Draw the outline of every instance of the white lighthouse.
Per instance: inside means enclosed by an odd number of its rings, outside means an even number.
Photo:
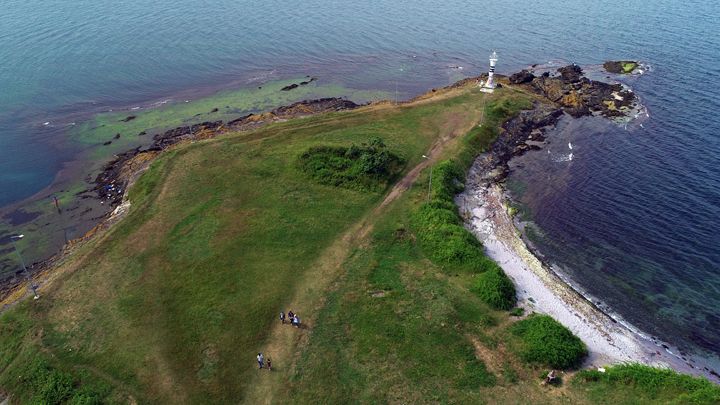
[[[487,81],[483,82],[480,82],[481,91],[488,93],[492,93],[496,86],[494,79],[494,75],[496,63],[498,59],[497,54],[494,50],[489,58],[490,64]]]

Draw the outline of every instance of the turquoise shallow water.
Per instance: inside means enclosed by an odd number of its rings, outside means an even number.
[[[301,3],[232,1],[199,2],[184,0],[102,2],[86,0],[11,0],[3,2],[0,24],[0,207],[26,198],[51,183],[57,171],[74,158],[81,148],[67,139],[71,124],[93,113],[224,88],[256,85],[259,81],[313,75],[326,84],[341,84],[350,88],[398,91],[404,98],[485,69],[488,51],[498,49],[500,73],[554,60],[596,65],[608,59],[636,58],[651,64],[652,72],[630,82],[650,110],[651,120],[630,131],[603,124],[588,124],[575,131],[576,158],[565,166],[527,162],[535,171],[518,171],[515,176],[556,192],[529,191],[524,198],[545,237],[539,248],[591,292],[635,324],[688,349],[720,351],[720,256],[716,231],[720,212],[720,127],[715,115],[720,107],[720,37],[715,23],[720,15],[716,1],[632,0],[595,2],[550,0],[542,2],[512,0],[481,2],[382,1],[310,0]]]

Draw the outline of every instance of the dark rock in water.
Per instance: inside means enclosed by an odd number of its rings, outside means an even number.
[[[124,122],[128,122],[133,120],[137,118],[136,116],[132,115],[128,116],[124,119],[120,121]]]
[[[217,108],[213,108],[210,112],[210,113],[214,113],[219,111],[219,109]]]
[[[607,71],[611,73],[618,74],[628,74],[635,70],[638,66],[638,62],[634,61],[607,61],[603,64],[603,68]]]
[[[112,138],[116,140],[120,138],[121,136],[121,134],[120,133],[116,133],[114,137]]]
[[[102,144],[105,146],[112,144],[112,141],[107,141]]]
[[[298,84],[293,83],[293,84],[286,86],[281,89],[281,91],[289,91],[299,87],[299,86],[303,86],[311,83],[312,82],[317,80],[317,78],[313,77],[307,81],[303,81]]]
[[[522,71],[512,74],[508,79],[511,84],[517,84],[528,83],[532,81],[535,77],[533,74],[526,70],[520,70]]]
[[[563,81],[571,83],[579,82],[583,76],[583,72],[581,68],[577,65],[573,64],[568,66],[562,67],[557,70],[560,74]]]

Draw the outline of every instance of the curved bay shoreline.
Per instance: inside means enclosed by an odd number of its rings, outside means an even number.
[[[720,375],[698,356],[687,355],[679,349],[646,334],[606,308],[601,308],[593,303],[593,298],[583,293],[582,288],[552,268],[525,238],[510,208],[511,198],[504,188],[504,181],[510,170],[508,164],[511,159],[528,151],[542,149],[548,131],[552,130],[564,114],[576,118],[589,115],[600,115],[619,121],[638,116],[637,112],[643,108],[634,94],[628,88],[610,93],[619,103],[622,109],[611,106],[593,96],[586,98],[586,104],[575,104],[575,95],[568,95],[568,88],[578,88],[581,81],[584,86],[604,88],[603,84],[576,76],[583,73],[575,65],[558,69],[561,83],[555,82],[548,87],[529,72],[523,71],[510,76],[510,83],[532,88],[553,103],[548,105],[536,104],[533,110],[523,112],[503,125],[503,130],[488,152],[477,157],[468,172],[464,191],[456,197],[456,203],[468,229],[483,243],[487,255],[500,265],[516,285],[519,304],[529,312],[547,313],[567,327],[587,344],[590,353],[583,366],[596,367],[611,364],[635,362],[658,367],[667,367],[682,373],[702,376],[720,384]]]

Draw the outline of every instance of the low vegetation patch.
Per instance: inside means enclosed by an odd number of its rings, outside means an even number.
[[[389,151],[381,138],[375,137],[359,146],[353,144],[349,147],[335,146],[316,146],[309,149],[299,157],[299,166],[303,172],[319,183],[332,186],[364,190],[374,190],[383,188],[396,177],[401,170],[404,162],[402,158]]]
[[[583,342],[565,327],[548,315],[534,315],[513,325],[510,329],[512,333],[520,338],[518,353],[523,360],[529,363],[536,363],[559,369],[564,369],[577,366],[586,355],[587,350]]]
[[[703,378],[680,374],[672,370],[655,368],[639,364],[625,364],[606,368],[604,372],[593,370],[586,370],[578,373],[575,380],[576,385],[584,390],[590,399],[598,402],[621,403],[632,398],[635,403],[712,404],[720,403],[720,387]]]
[[[453,201],[454,196],[463,190],[464,173],[458,164],[447,159],[434,167],[430,198],[430,202],[421,205],[415,212],[413,218],[414,230],[420,241],[422,248],[429,258],[449,272],[462,272],[479,273],[491,268],[495,264],[484,255],[482,244],[463,225]]]
[[[500,268],[491,260],[484,255],[482,244],[465,228],[454,204],[454,196],[464,190],[465,173],[479,153],[484,152],[499,134],[498,126],[521,110],[533,107],[532,103],[526,98],[507,97],[488,104],[484,110],[485,122],[475,127],[464,137],[462,146],[454,159],[442,161],[432,168],[429,201],[416,210],[413,220],[413,228],[426,255],[437,264],[441,266],[448,272],[458,272],[481,273],[495,268],[495,278],[506,277]],[[509,305],[491,297],[499,297],[508,296],[506,283],[485,283],[488,288],[504,288],[503,292],[499,290],[488,291],[486,297],[501,307],[509,309],[514,303],[514,297]]]
[[[14,393],[14,400],[21,403],[54,404],[97,404],[104,403],[110,393],[109,387],[86,373],[80,372],[69,372],[59,369],[50,362],[45,354],[33,347],[29,348],[22,348],[22,342],[27,339],[32,339],[28,334],[28,329],[30,325],[30,318],[18,313],[3,314],[0,324],[0,334],[7,345],[0,350],[0,357],[8,366],[0,376],[0,386]]]
[[[505,310],[509,310],[516,304],[516,292],[512,282],[496,263],[489,270],[477,276],[474,289],[477,295],[485,302],[495,309]]]

